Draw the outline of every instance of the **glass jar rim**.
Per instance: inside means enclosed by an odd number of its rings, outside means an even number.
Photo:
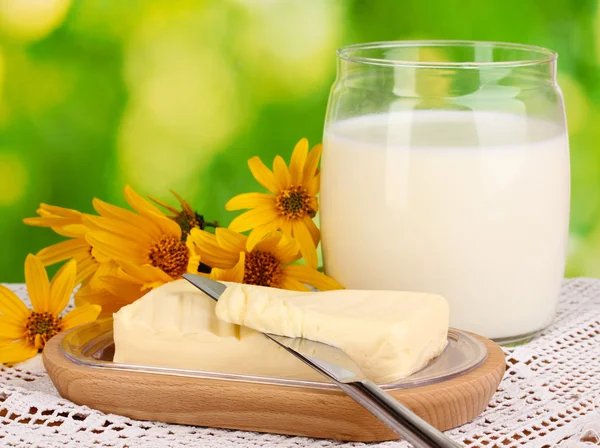
[[[383,41],[354,44],[341,47],[336,51],[339,58],[346,61],[368,65],[375,65],[395,67],[420,68],[467,68],[502,67],[520,67],[544,64],[554,62],[558,56],[557,52],[543,47],[524,44],[489,41],[463,40],[400,40],[396,41]],[[406,59],[388,59],[355,55],[358,51],[369,50],[404,48],[426,48],[428,47],[451,47],[462,48],[474,47],[528,52],[538,57],[533,57],[503,61],[465,61],[461,62],[445,61],[413,61]]]

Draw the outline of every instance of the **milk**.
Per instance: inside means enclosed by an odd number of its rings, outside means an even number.
[[[450,302],[451,326],[498,339],[510,339],[540,330],[552,321],[563,276],[568,228],[570,185],[568,141],[564,128],[541,120],[501,113],[462,111],[418,111],[390,113],[350,119],[329,125],[325,130],[321,188],[321,230],[326,272],[348,288],[420,291],[441,294]]]

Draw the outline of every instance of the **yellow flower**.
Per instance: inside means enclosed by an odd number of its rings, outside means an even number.
[[[209,227],[218,227],[218,222],[208,222],[205,220],[203,215],[201,215],[194,210],[189,203],[175,192],[171,190],[171,192],[179,202],[181,207],[181,211],[161,200],[151,197],[150,199],[167,210],[173,215],[169,217],[174,220],[181,227],[184,239],[186,239],[191,229],[196,227],[202,229]]]
[[[100,307],[96,305],[85,305],[74,309],[61,318],[60,314],[68,304],[76,279],[76,263],[73,259],[67,263],[59,270],[50,283],[45,269],[39,258],[33,255],[28,255],[25,264],[25,279],[33,310],[29,310],[25,305],[14,293],[0,284],[0,363],[18,363],[35,356],[44,346],[51,337],[60,332],[84,323],[95,321],[100,311]]]
[[[92,248],[85,238],[88,229],[83,223],[83,214],[75,210],[43,204],[42,203],[37,211],[39,217],[25,218],[23,223],[33,226],[48,227],[58,234],[69,239],[47,247],[39,251],[36,255],[45,267],[69,259],[74,259],[77,264],[77,273],[76,284],[87,282],[95,273],[99,265],[92,253]]]
[[[225,228],[217,228],[214,234],[196,228],[191,230],[188,241],[193,241],[204,262],[213,268],[209,277],[218,280],[302,291],[310,290],[304,285],[309,285],[322,290],[343,289],[336,281],[312,268],[304,265],[290,264],[300,258],[297,242],[293,239],[288,238],[280,232],[274,232],[255,244],[252,250],[247,249],[247,237],[241,234]]]
[[[318,261],[316,247],[320,239],[320,233],[312,219],[318,211],[318,200],[316,196],[319,192],[320,180],[318,165],[323,145],[316,145],[309,153],[307,140],[303,139],[298,142],[293,152],[289,168],[280,156],[275,157],[272,171],[257,157],[250,159],[248,164],[255,179],[271,193],[245,193],[232,198],[226,205],[227,210],[251,209],[235,218],[228,227],[235,232],[244,232],[252,229],[247,242],[247,250],[251,251],[260,240],[273,231],[280,230],[289,238],[295,238],[298,242],[302,256],[310,267],[316,268]]]
[[[136,282],[146,288],[153,288],[179,278],[186,272],[197,273],[201,257],[194,252],[193,245],[182,241],[182,231],[178,224],[167,217],[158,209],[133,191],[130,187],[126,186],[124,190],[126,200],[137,213],[94,199],[93,206],[101,216],[86,215],[84,221],[90,229],[85,237],[93,248],[94,257],[103,263],[114,260],[128,276],[128,279]]]
[[[107,317],[118,311],[122,307],[130,304],[145,294],[150,289],[142,287],[137,280],[131,280],[119,267],[114,261],[101,264],[96,274],[87,285],[80,288],[75,294],[75,299],[81,303],[95,304],[102,307],[100,317]]]

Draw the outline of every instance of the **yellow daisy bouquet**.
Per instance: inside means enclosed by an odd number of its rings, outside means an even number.
[[[342,289],[341,284],[317,270],[317,249],[321,234],[313,220],[319,209],[318,195],[320,183],[319,165],[322,145],[317,145],[309,150],[308,140],[302,138],[294,148],[289,165],[279,156],[275,157],[271,170],[257,157],[250,158],[248,165],[255,179],[267,191],[240,194],[226,203],[225,208],[230,211],[247,210],[235,217],[227,229],[207,220],[183,198],[173,192],[179,203],[178,208],[155,198],[145,199],[128,186],[124,187],[124,196],[131,209],[122,208],[94,198],[92,203],[96,215],[41,203],[36,217],[23,219],[27,225],[49,228],[67,239],[26,257],[25,276],[33,310],[29,310],[8,288],[0,287],[0,363],[16,363],[32,357],[42,349],[49,338],[61,331],[94,320],[99,316],[108,316],[138,299],[151,289],[181,278],[184,273],[195,273],[218,280],[302,291],[312,287],[322,290]],[[50,283],[44,267],[66,261]],[[77,284],[74,310],[61,317]]]

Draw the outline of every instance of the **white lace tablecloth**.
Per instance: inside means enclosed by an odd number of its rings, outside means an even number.
[[[504,350],[507,356],[507,373],[486,411],[473,422],[448,432],[449,436],[468,447],[497,447],[567,448],[600,446],[600,280],[586,279],[572,279],[564,282],[556,321],[544,334],[528,344]],[[174,425],[155,422],[143,422],[115,415],[107,415],[60,398],[45,372],[39,356],[15,368],[0,367],[0,447],[38,447],[42,448],[67,447],[173,448],[186,447],[227,448],[231,447],[264,448],[268,447],[297,448],[361,447],[396,448],[409,447],[406,442],[388,442],[376,444],[352,443]],[[27,298],[24,285],[7,285],[23,298]]]

